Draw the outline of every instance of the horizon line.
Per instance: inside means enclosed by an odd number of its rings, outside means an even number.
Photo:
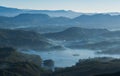
[[[68,11],[80,13],[92,13],[90,14],[95,13],[99,13],[97,14],[102,13],[120,13],[120,11],[112,11],[106,12],[108,11],[102,12],[94,12],[96,11],[91,12],[87,12],[83,11],[85,12],[76,10],[64,9],[40,9],[28,8],[24,8],[14,7],[8,6],[0,5],[0,7],[9,8],[17,9],[22,10],[39,10],[37,11],[41,10],[45,11],[44,10],[48,11],[46,10],[51,11],[61,11],[59,10]]]

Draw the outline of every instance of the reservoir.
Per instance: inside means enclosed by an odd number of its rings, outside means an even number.
[[[99,54],[95,53],[99,50],[94,51],[96,50],[92,51],[94,50],[82,49],[68,49],[64,50],[61,51],[59,50],[53,51],[35,51],[31,50],[27,51],[23,51],[24,53],[38,55],[44,60],[52,59],[55,63],[55,67],[69,67],[75,65],[79,60],[80,59],[85,59],[99,57],[107,57],[120,58],[120,55],[113,55],[103,54]]]

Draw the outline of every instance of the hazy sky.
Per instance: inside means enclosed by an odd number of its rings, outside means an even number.
[[[38,9],[47,10],[45,9],[50,10],[60,10],[58,9],[72,10],[82,12],[120,12],[120,0],[0,0],[0,6],[5,6],[19,8],[29,9],[27,8],[32,9]]]

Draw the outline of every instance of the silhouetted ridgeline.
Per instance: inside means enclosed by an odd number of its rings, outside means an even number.
[[[28,13],[23,14],[25,13],[23,13],[19,15],[14,17],[2,17],[1,15],[0,20],[0,27],[9,28],[24,28],[37,27],[39,28],[44,26],[45,27],[50,26],[54,27],[58,26],[67,27],[76,26],[88,28],[103,28],[112,29],[116,29],[120,28],[119,26],[120,22],[120,15],[113,16],[108,14],[100,14],[86,15],[82,15],[78,17],[72,19],[64,17],[65,16],[61,17],[51,17],[44,13],[40,14],[42,13],[37,14],[39,13],[36,14]]]
[[[54,47],[54,45],[50,43],[50,41],[46,39],[46,38],[42,36],[38,33],[31,31],[16,30],[2,29],[0,29],[0,46],[3,47],[1,46],[5,47],[3,46],[12,47],[24,49],[38,49],[45,50],[46,48],[46,50]]]
[[[37,10],[25,9],[21,9],[6,7],[0,6],[0,12],[1,10],[0,15],[1,16],[6,16],[11,17],[21,14],[25,13],[38,14],[46,14],[52,17],[64,17],[73,18],[78,16],[82,14],[83,14],[85,13],[80,13],[72,11],[68,10],[70,11],[62,10]]]
[[[96,38],[104,33],[106,33],[110,31],[106,29],[90,29],[78,27],[72,27],[70,28],[69,28],[65,30],[60,32],[50,33],[43,34],[44,36],[51,39],[60,40],[72,41],[73,40],[83,40],[91,38]]]

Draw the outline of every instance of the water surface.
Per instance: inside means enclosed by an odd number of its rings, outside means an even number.
[[[39,55],[43,60],[51,59],[55,62],[55,66],[58,67],[69,67],[76,64],[77,61],[78,63],[79,59],[85,59],[97,57],[107,57],[120,58],[120,55],[110,55],[100,54],[94,53],[96,52],[92,50],[80,49],[65,49],[67,50],[59,51],[61,50],[57,51],[35,51],[31,50],[27,51],[24,51],[24,53],[31,54]],[[96,51],[98,51],[97,49]]]

